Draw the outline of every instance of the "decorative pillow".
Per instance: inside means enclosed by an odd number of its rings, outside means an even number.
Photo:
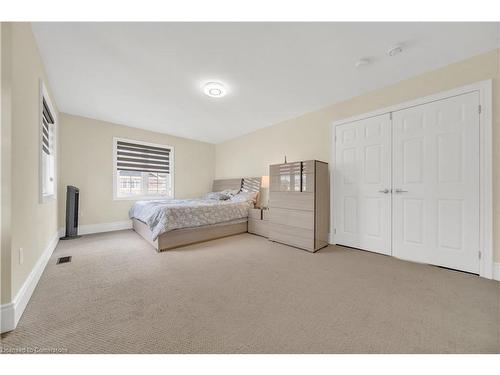
[[[226,196],[228,197],[225,199],[228,199],[238,194],[239,192],[239,190],[233,189],[227,189],[225,190],[224,190],[220,193],[222,194]]]
[[[258,193],[256,192],[241,192],[230,198],[232,202],[251,202],[254,204],[256,204]]]

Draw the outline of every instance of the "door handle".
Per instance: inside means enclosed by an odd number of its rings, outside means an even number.
[[[379,193],[387,194],[391,192],[390,191],[389,189],[385,189],[383,190],[379,190]]]
[[[408,191],[400,189],[395,189],[395,193],[404,193],[408,192]]]

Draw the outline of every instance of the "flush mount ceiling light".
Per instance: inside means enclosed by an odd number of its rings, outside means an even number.
[[[222,83],[218,82],[207,82],[203,87],[203,91],[207,96],[215,98],[220,98],[226,95],[227,94],[227,90],[225,86]]]
[[[392,57],[396,55],[401,53],[403,50],[403,49],[402,45],[398,44],[390,48],[387,52],[388,55]]]

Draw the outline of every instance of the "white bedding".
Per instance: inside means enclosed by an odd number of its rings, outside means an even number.
[[[249,208],[253,207],[253,201],[249,200],[229,200],[223,201],[208,199],[192,199],[174,200],[161,200],[139,201],[135,203],[129,212],[129,217],[144,222],[151,229],[154,241],[161,234],[175,229],[196,227],[226,222],[248,217]]]

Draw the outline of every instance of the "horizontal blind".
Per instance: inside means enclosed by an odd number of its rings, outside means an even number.
[[[170,173],[170,156],[171,150],[168,148],[157,147],[139,144],[117,140],[117,170],[162,173]]]
[[[52,148],[52,141],[51,136],[52,130],[52,126],[50,126],[54,124],[54,119],[46,102],[44,97],[43,99],[42,120],[42,146],[43,152],[50,156]]]

